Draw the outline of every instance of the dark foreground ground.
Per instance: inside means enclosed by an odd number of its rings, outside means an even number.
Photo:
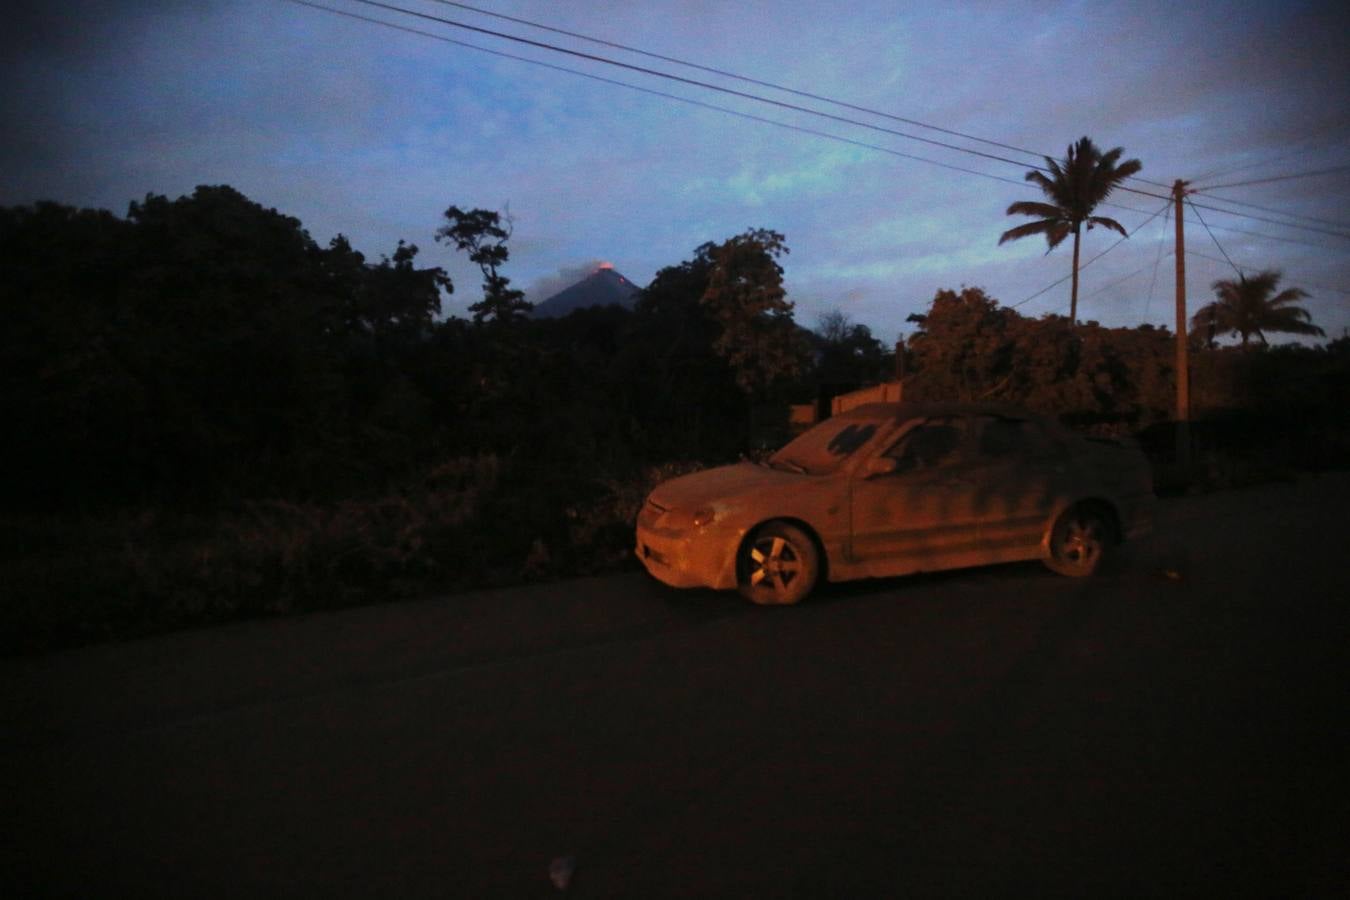
[[[634,574],[223,628],[4,663],[0,670],[0,790],[4,799],[3,873],[9,897],[543,897],[555,894],[545,874],[552,857],[575,856],[574,897],[1332,896],[1347,883],[1344,819],[1350,476],[1339,475],[1163,503],[1161,529],[1101,578],[1075,582],[1027,565],[836,587],[797,609],[751,609],[732,596],[670,591]]]

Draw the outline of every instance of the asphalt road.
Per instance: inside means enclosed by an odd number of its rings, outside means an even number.
[[[731,595],[667,590],[638,573],[235,626],[7,662],[0,668],[5,897],[548,897],[550,859],[574,856],[573,897],[1331,896],[1347,884],[1347,843],[1340,835],[1346,775],[1350,474],[1164,502],[1158,533],[1129,547],[1105,575],[1080,582],[1029,564],[833,587],[796,609],[753,609]]]

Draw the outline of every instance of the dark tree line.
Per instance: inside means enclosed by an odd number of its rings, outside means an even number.
[[[482,299],[471,306],[473,320],[441,319],[441,298],[454,288],[443,269],[417,266],[418,247],[400,241],[391,254],[370,261],[341,235],[320,247],[295,219],[220,185],[174,200],[150,194],[124,216],[48,203],[0,210],[0,305],[6,325],[0,337],[0,419],[7,424],[5,503],[54,509],[162,503],[208,506],[259,496],[316,500],[385,490],[439,460],[489,452],[515,461],[520,476],[566,478],[681,458],[729,458],[745,445],[749,404],[779,394],[812,364],[807,333],[795,326],[776,258],[787,251],[782,234],[760,229],[696,248],[693,258],[660,271],[635,310],[586,309],[562,321],[531,320],[522,294],[505,277],[511,224],[493,211],[449,208],[436,238],[467,254],[483,271]]]
[[[6,324],[0,346],[0,416],[7,425],[8,499],[49,505],[160,500],[206,501],[287,488],[303,495],[359,479],[393,455],[392,440],[417,433],[426,402],[416,381],[448,280],[440,269],[416,267],[417,246],[400,243],[391,255],[371,264],[341,236],[320,248],[295,219],[257,205],[228,187],[203,187],[177,201],[154,195],[131,205],[126,218],[49,203],[0,210],[0,304]]]
[[[481,267],[484,281],[471,320],[440,318],[442,296],[455,289],[442,269],[417,265],[418,248],[401,240],[389,255],[370,261],[341,235],[320,247],[295,219],[219,185],[173,200],[150,194],[124,216],[48,203],[0,210],[0,420],[6,424],[4,504],[49,509],[166,504],[207,507],[260,497],[318,501],[387,492],[443,461],[490,453],[503,459],[507,494],[560,511],[604,478],[675,460],[720,461],[750,448],[756,406],[814,401],[821,393],[886,380],[894,370],[894,355],[867,328],[833,312],[812,333],[796,324],[782,281],[785,236],[762,228],[698,246],[689,259],[659,270],[632,312],[615,307],[579,311],[562,320],[534,320],[508,277],[510,222],[494,212],[449,207],[437,235]],[[938,292],[905,349],[912,397],[1007,400],[1126,429],[1167,419],[1175,383],[1169,334],[1159,329],[1073,328],[1065,317],[1025,318],[973,288]]]
[[[1135,328],[1106,328],[1092,321],[1075,327],[1067,317],[1051,315],[1031,319],[1000,305],[979,288],[938,291],[926,313],[910,317],[922,329],[910,337],[906,351],[915,373],[906,385],[906,396],[915,399],[1000,400],[1059,416],[1070,425],[1110,435],[1137,434],[1158,463],[1167,463],[1175,447],[1169,428],[1175,416],[1176,379],[1173,334],[1146,324]],[[1190,384],[1194,429],[1205,464],[1230,470],[1236,464],[1254,473],[1342,465],[1350,445],[1350,340],[1342,338],[1320,348],[1296,344],[1269,348],[1215,347],[1203,327],[1191,333]],[[1221,483],[1235,475],[1201,475]]]

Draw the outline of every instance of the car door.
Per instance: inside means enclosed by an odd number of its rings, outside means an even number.
[[[972,419],[973,452],[954,476],[966,484],[966,502],[970,505],[969,516],[978,524],[978,562],[995,562],[1035,557],[1038,553],[1041,539],[1070,473],[1067,469],[1066,451],[1034,420],[1011,416],[979,416]]]
[[[850,485],[850,557],[873,575],[890,575],[957,566],[978,540],[978,519],[972,515],[971,484],[962,474],[971,450],[972,434],[970,416],[946,416],[928,418],[909,427],[879,457],[895,461],[893,470],[884,472],[865,466],[855,474]]]

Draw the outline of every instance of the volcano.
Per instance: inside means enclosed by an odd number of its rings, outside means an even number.
[[[612,265],[606,263],[600,265],[587,277],[537,304],[531,314],[536,318],[561,318],[577,310],[591,307],[616,305],[631,310],[634,306],[640,289],[615,270]]]

